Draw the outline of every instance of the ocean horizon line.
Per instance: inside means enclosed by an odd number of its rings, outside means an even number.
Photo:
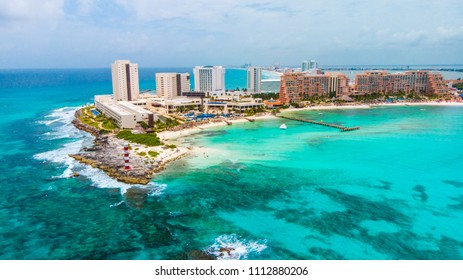
[[[321,69],[327,68],[342,67],[350,67],[355,68],[366,67],[384,67],[388,68],[395,67],[415,67],[426,66],[431,67],[444,66],[448,67],[452,66],[459,66],[463,67],[463,63],[458,63],[450,64],[446,63],[438,64],[434,63],[428,64],[409,64],[403,63],[405,64],[343,64],[321,65]],[[77,66],[72,66],[70,67],[18,67],[0,68],[0,71],[9,70],[67,70],[98,69],[111,69],[107,66],[87,66],[83,67]],[[201,65],[187,66],[139,66],[140,69],[157,69],[162,68],[166,69],[187,68],[193,68]],[[225,68],[229,69],[246,70],[246,68],[234,66],[222,66]],[[298,65],[280,65],[280,67],[297,68],[300,66]],[[270,65],[254,65],[261,67],[272,66]]]

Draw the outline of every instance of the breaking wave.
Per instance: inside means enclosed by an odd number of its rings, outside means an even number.
[[[82,164],[69,156],[69,154],[76,154],[85,146],[91,146],[94,137],[89,134],[78,129],[71,123],[74,118],[74,112],[80,107],[66,107],[54,110],[48,115],[44,117],[46,119],[38,122],[50,127],[50,131],[43,135],[44,141],[50,141],[56,139],[68,139],[72,141],[61,145],[59,148],[34,155],[33,158],[37,160],[55,163],[66,168],[62,174],[52,177],[55,178],[70,178],[75,173],[85,177],[91,181],[93,186],[100,188],[120,188],[122,195],[130,188],[135,186],[149,189],[149,196],[157,196],[161,195],[166,186],[165,184],[159,184],[152,182],[146,185],[132,185],[120,182],[110,177],[102,171],[87,165]]]
[[[247,259],[249,255],[254,254],[259,254],[267,248],[266,241],[256,242],[258,241],[248,241],[244,239],[240,240],[235,233],[230,235],[222,235],[215,239],[214,244],[209,247],[204,251],[209,254],[214,255],[218,259],[229,259],[234,260]]]

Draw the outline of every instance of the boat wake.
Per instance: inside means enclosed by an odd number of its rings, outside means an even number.
[[[248,241],[244,239],[240,240],[235,233],[230,235],[222,235],[215,239],[214,244],[207,248],[205,252],[216,257],[217,259],[221,259],[240,260],[247,259],[249,255],[259,254],[267,248],[265,241],[258,242],[256,241]]]

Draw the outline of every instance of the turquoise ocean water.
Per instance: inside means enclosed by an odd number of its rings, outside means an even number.
[[[92,102],[93,94],[111,93],[110,71],[106,69],[77,70],[0,70],[0,130],[2,134],[0,163],[0,259],[192,259],[201,257],[200,252],[208,252],[220,258],[261,259],[463,259],[463,176],[461,170],[463,155],[463,107],[418,107],[412,106],[333,111],[293,112],[295,116],[362,127],[357,131],[342,133],[334,129],[280,119],[275,119],[211,129],[177,140],[183,144],[199,147],[188,156],[173,163],[146,186],[130,186],[111,179],[100,171],[75,162],[66,155],[92,143],[92,138],[70,125],[74,110],[83,104]],[[233,88],[246,86],[244,71],[227,70],[227,83]],[[154,72],[168,69],[140,69],[141,88],[154,89]],[[129,188],[144,190],[130,196],[124,195]],[[234,248],[229,255],[221,256],[219,249]],[[283,121],[288,127],[287,131],[278,129]],[[68,178],[75,170],[83,176]],[[186,68],[169,71],[190,71]]]

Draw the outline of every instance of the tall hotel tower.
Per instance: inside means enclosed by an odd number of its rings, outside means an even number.
[[[112,64],[112,73],[113,93],[115,101],[134,101],[139,99],[139,87],[138,68],[138,64],[130,63],[130,60],[116,60],[114,64]]]
[[[318,64],[317,61],[313,60],[310,60],[310,62],[306,60],[305,59],[302,63],[301,72],[306,72],[312,69],[314,69],[318,68]]]
[[[225,93],[225,69],[221,66],[197,66],[193,69],[194,77],[194,90],[200,92],[205,92],[208,96],[213,95],[220,95]]]
[[[262,68],[260,67],[252,67],[254,66],[247,68],[247,88],[248,92],[255,93],[261,93],[261,88],[262,72]]]
[[[158,97],[161,97],[167,100],[182,96],[182,92],[190,92],[190,73],[184,73],[180,74],[176,73],[156,73],[156,93]]]

